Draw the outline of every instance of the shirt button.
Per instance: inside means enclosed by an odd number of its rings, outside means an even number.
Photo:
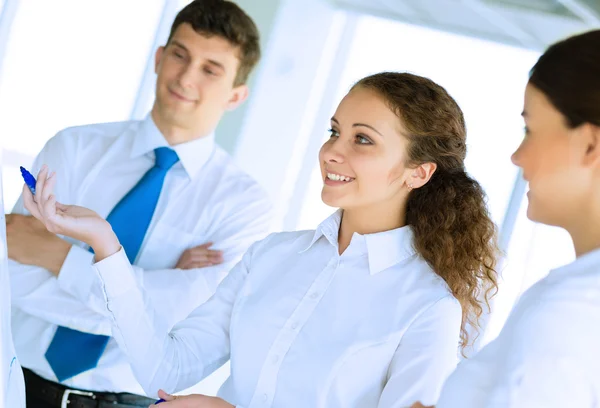
[[[319,295],[319,293],[317,292],[315,292],[310,295],[311,299],[317,299]]]
[[[279,357],[280,356],[276,355],[272,357],[272,361],[274,364],[278,362],[279,361]]]
[[[263,400],[263,402],[267,402],[268,400],[268,396],[267,394],[263,394],[262,398]]]
[[[291,329],[293,330],[297,329],[298,325],[295,321],[293,324],[292,322]]]

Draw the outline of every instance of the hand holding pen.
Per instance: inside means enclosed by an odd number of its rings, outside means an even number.
[[[23,198],[26,209],[36,218],[41,221],[50,232],[70,237],[85,243],[93,247],[97,262],[119,251],[121,246],[109,223],[92,210],[80,206],[66,205],[57,202],[53,194],[56,183],[56,173],[48,174],[48,167],[44,165],[37,176],[37,180],[33,186],[25,173],[23,174],[26,184],[23,189]]]
[[[178,396],[168,394],[162,390],[159,390],[158,394],[161,399],[148,408],[151,408],[160,403],[160,408],[188,408],[192,407],[199,408],[234,408],[234,405],[230,404],[221,398],[197,394]]]

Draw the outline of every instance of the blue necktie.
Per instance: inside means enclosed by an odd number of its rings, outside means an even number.
[[[119,240],[129,260],[133,264],[137,256],[154,213],[167,172],[179,159],[174,151],[165,147],[155,149],[155,164],[113,209],[107,218]],[[96,366],[109,340],[109,336],[91,334],[59,326],[45,356],[55,374],[60,382],[93,368]]]

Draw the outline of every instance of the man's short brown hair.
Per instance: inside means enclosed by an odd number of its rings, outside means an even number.
[[[220,36],[239,48],[239,66],[234,85],[238,86],[246,83],[251,72],[256,65],[260,58],[259,32],[253,20],[235,3],[225,0],[194,0],[181,10],[177,15],[172,25],[167,44],[168,44],[176,30],[181,24],[188,23],[197,33],[208,36]]]

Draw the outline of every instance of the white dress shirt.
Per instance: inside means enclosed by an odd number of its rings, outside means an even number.
[[[499,336],[471,359],[463,361],[445,384],[437,408],[587,408],[600,407],[600,249],[580,257],[570,265],[551,271],[549,275],[526,291],[517,303]]]
[[[210,300],[172,328],[152,314],[123,250],[94,265],[103,282],[107,302],[106,307],[113,316],[113,335],[128,356],[137,377],[149,395],[155,395],[160,387],[172,393],[184,389],[197,382],[231,359],[231,376],[220,389],[219,396],[238,407],[325,408],[405,407],[417,400],[435,402],[445,379],[456,366],[462,312],[459,302],[451,295],[447,286],[414,251],[411,227],[366,235],[354,234],[350,244],[340,257],[338,247],[338,233],[342,212],[337,212],[321,224],[316,231],[286,232],[274,234],[254,245],[226,278]]]
[[[255,181],[233,164],[232,159],[215,144],[213,135],[172,147],[181,159],[168,172],[150,225],[132,271],[128,271],[152,301],[153,309],[168,327],[182,319],[212,295],[221,281],[253,242],[268,234],[271,207],[266,195]],[[56,196],[60,202],[85,206],[106,217],[120,200],[154,164],[154,148],[168,145],[149,115],[145,120],[84,126],[66,129],[50,140],[36,159],[33,169],[34,175],[44,163],[57,173]],[[58,324],[89,333],[111,335],[111,326],[99,280],[92,267],[93,255],[83,243],[70,241],[74,243],[57,278],[43,268],[10,262],[13,315],[13,331],[17,353],[23,366],[50,380],[58,381],[44,356]],[[63,382],[66,386],[101,391],[143,393],[124,355],[112,338],[96,367]],[[211,241],[215,248],[224,251],[224,264],[192,270],[174,269],[183,250]],[[13,212],[25,213],[21,198]]]

